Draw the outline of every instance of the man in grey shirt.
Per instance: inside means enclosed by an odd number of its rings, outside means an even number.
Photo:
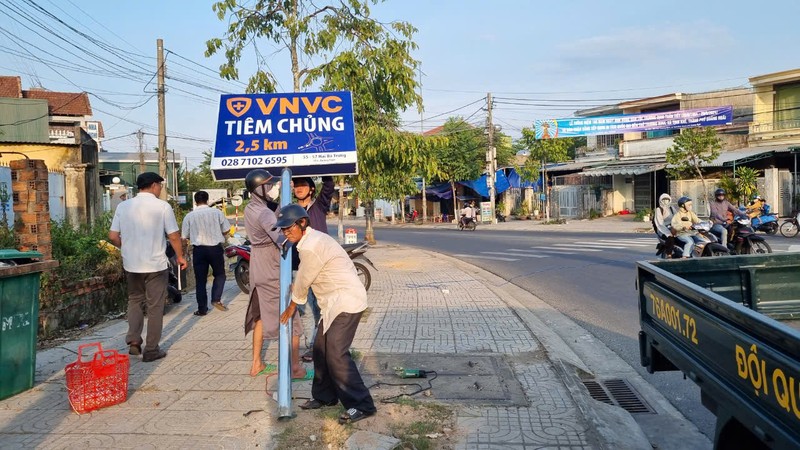
[[[193,247],[193,266],[195,274],[198,309],[193,315],[198,316],[205,316],[208,311],[207,283],[209,266],[210,266],[214,277],[211,291],[211,304],[218,310],[227,311],[227,307],[222,304],[221,298],[226,280],[223,245],[226,239],[224,234],[230,231],[230,224],[223,214],[219,209],[208,206],[209,194],[204,191],[197,191],[194,196],[196,208],[184,218],[182,225],[182,236],[185,244],[191,243]]]

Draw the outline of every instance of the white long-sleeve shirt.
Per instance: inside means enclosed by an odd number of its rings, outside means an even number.
[[[317,299],[323,323],[323,331],[326,333],[334,319],[341,313],[358,313],[367,309],[367,293],[357,274],[355,267],[344,249],[330,236],[309,227],[297,245],[300,257],[300,263],[292,290],[292,301],[297,304],[306,304],[308,289],[312,289]]]

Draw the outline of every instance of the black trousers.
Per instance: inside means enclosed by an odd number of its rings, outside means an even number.
[[[314,367],[315,371],[312,387],[312,397],[324,403],[333,403],[338,399],[346,409],[355,408],[368,414],[374,413],[376,409],[372,398],[361,377],[357,367],[350,354],[350,348],[362,313],[351,314],[347,313],[340,313],[329,326],[321,321],[319,327],[313,350]]]
[[[213,302],[220,302],[226,279],[224,252],[221,245],[214,246],[193,246],[193,267],[195,272],[196,288],[196,295],[199,312],[207,312],[209,306],[208,302],[207,283],[208,274],[210,265],[214,277],[211,292],[211,297]]]

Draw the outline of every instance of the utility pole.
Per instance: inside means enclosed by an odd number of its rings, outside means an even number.
[[[422,182],[422,189],[421,193],[422,199],[422,216],[423,224],[427,222],[427,213],[426,190],[426,186],[425,177],[423,173]],[[424,112],[420,109],[420,128],[421,136],[424,135]],[[420,98],[422,95],[421,87],[422,81],[422,74],[420,66],[419,74]]]
[[[157,89],[158,99],[158,145],[159,175],[166,180],[167,176],[166,167],[167,169],[166,152],[167,145],[166,138],[165,111],[165,74],[163,48],[163,39],[157,39],[157,80],[158,85]],[[162,190],[160,197],[163,201],[167,199],[167,190]]]
[[[138,139],[139,147],[139,173],[145,172],[145,168],[144,145],[144,133],[142,129],[139,129],[136,134]]]
[[[496,224],[495,206],[496,200],[495,178],[496,168],[496,159],[494,143],[494,134],[495,128],[493,123],[492,108],[492,97],[491,93],[487,93],[487,115],[488,137],[488,146],[486,159],[487,161],[487,185],[490,196],[490,217],[491,223]],[[482,216],[482,221],[486,220]]]

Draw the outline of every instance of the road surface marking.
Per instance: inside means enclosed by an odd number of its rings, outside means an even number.
[[[790,252],[800,252],[800,245],[790,245],[787,251]]]
[[[657,243],[659,241],[655,240],[646,242],[640,241],[626,241],[620,240],[616,241],[606,240],[597,240],[596,243],[601,244],[613,244],[617,245],[640,246],[649,246]]]
[[[487,252],[483,251],[485,252],[481,252],[481,254],[498,255],[502,255],[519,257],[538,258],[545,258],[550,257],[546,255],[528,254],[523,254],[517,253],[517,254],[505,252]]]
[[[646,244],[627,244],[623,245],[619,244],[591,242],[585,242],[575,241],[574,244],[580,244],[587,247],[592,248],[622,249],[625,249],[632,246],[649,246]]]
[[[569,255],[573,255],[577,253],[567,251],[550,249],[545,247],[530,247],[540,252],[542,252],[556,254]]]
[[[558,249],[568,249],[572,251],[593,252],[601,252],[602,250],[594,248],[586,248],[585,246],[576,244],[552,244]]]
[[[485,256],[466,254],[455,254],[451,256],[462,258],[466,260],[471,259],[469,258],[476,259],[484,259],[504,261],[517,261],[520,259],[512,258],[497,257],[489,256]]]

